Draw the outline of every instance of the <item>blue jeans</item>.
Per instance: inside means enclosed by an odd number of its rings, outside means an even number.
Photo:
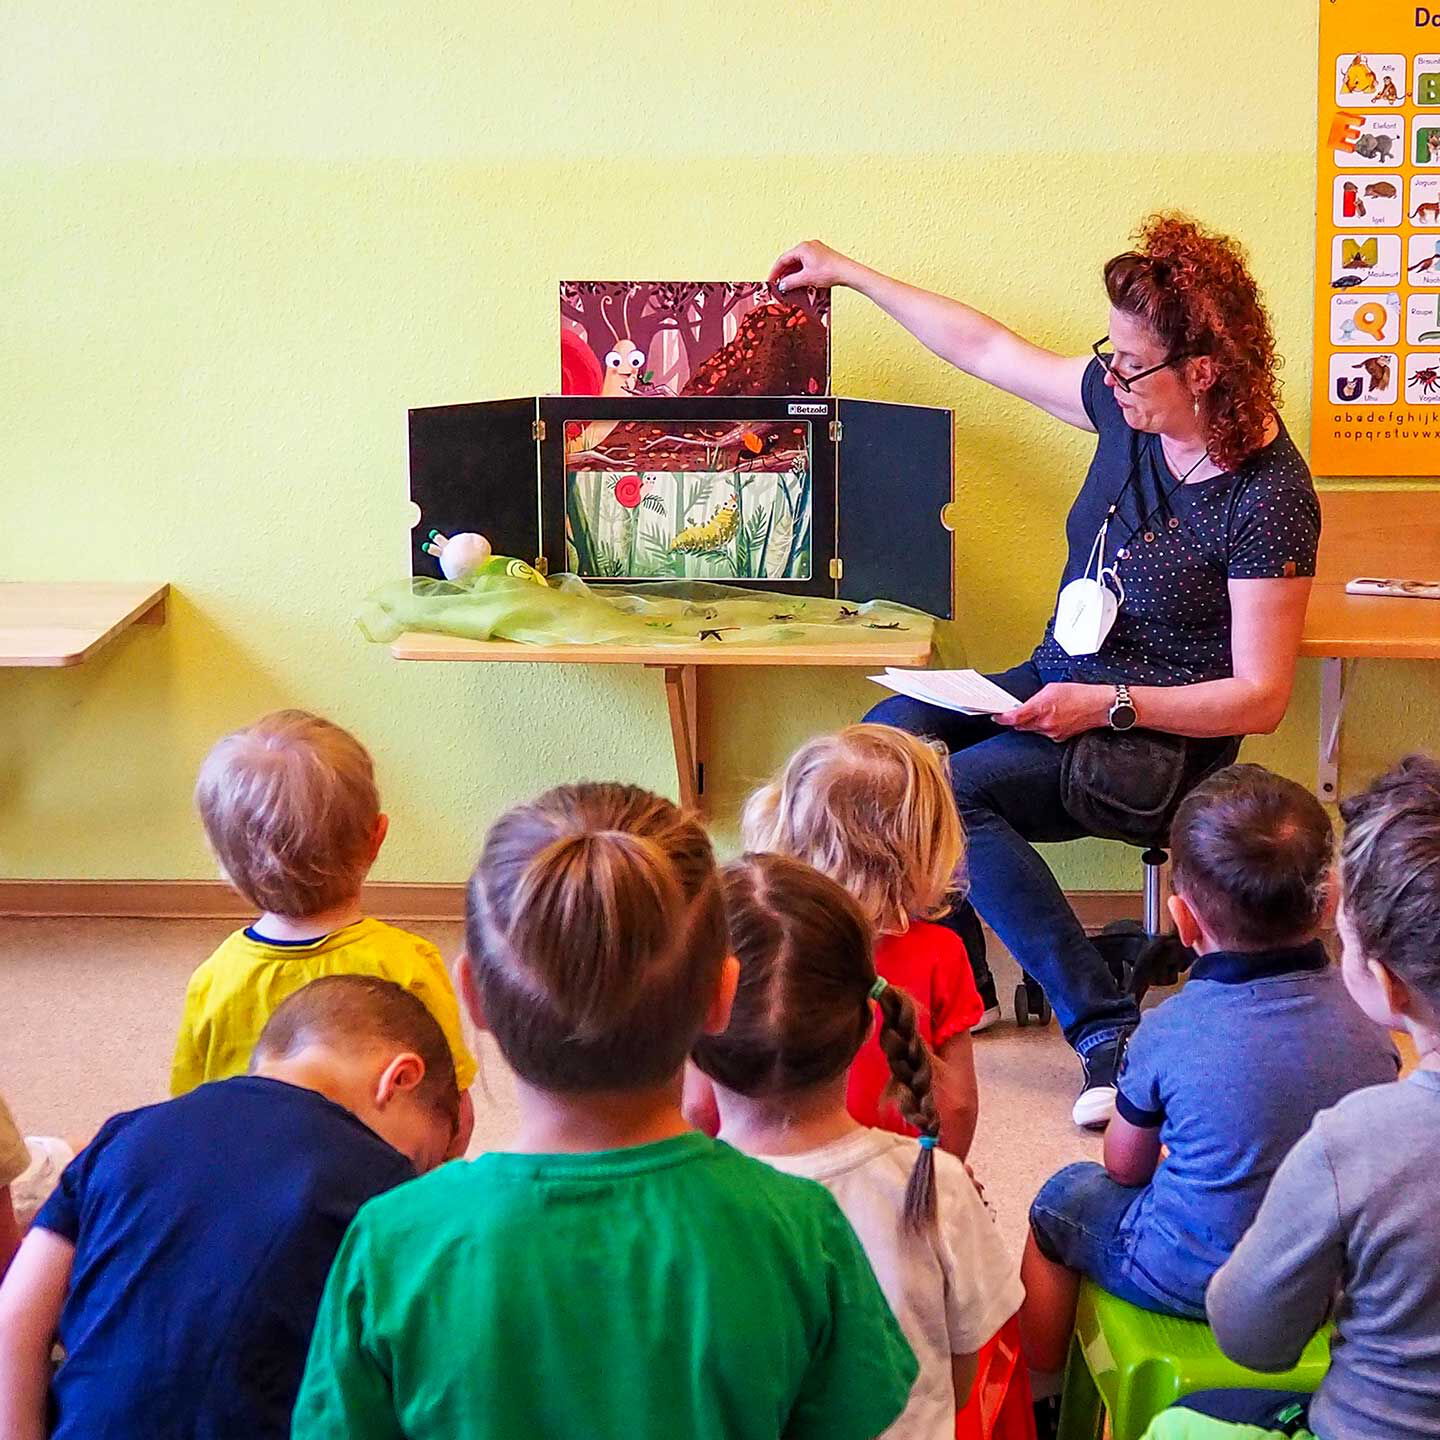
[[[1102,1166],[1093,1162],[1077,1162],[1054,1174],[1041,1188],[1030,1210],[1030,1226],[1040,1252],[1048,1259],[1087,1276],[1103,1290],[1143,1309],[1193,1319],[1205,1319],[1203,1304],[1187,1305],[1160,1293],[1147,1283],[1145,1273],[1133,1261],[1139,1232],[1134,1223],[1135,1212],[1147,1187],[1123,1187]]]
[[[967,834],[970,901],[1024,969],[1042,985],[1069,1042],[1083,1055],[1139,1024],[1136,1004],[1120,990],[1098,950],[1089,940],[1047,864],[1033,847],[1033,842],[1071,841],[1086,835],[1060,804],[1060,775],[1064,749],[1040,734],[1008,730],[984,716],[968,716],[896,695],[875,706],[864,719],[940,740],[951,752],[950,769],[955,797]],[[1034,695],[1044,682],[1030,662],[990,677],[1022,701]]]
[[[1305,1425],[1311,1394],[1271,1390],[1211,1390],[1193,1393],[1176,1402],[1176,1406],[1227,1422],[1257,1426],[1266,1429],[1279,1429],[1288,1434]]]

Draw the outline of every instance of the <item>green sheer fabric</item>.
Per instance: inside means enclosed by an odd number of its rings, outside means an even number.
[[[507,575],[480,575],[460,583],[416,577],[386,585],[366,599],[355,619],[369,640],[386,644],[405,631],[431,632],[481,640],[498,639],[538,645],[631,645],[650,648],[706,642],[774,646],[875,643],[878,650],[902,637],[928,638],[943,652],[942,663],[957,664],[949,625],[923,612],[881,600],[855,604],[820,597],[788,595],[699,581],[641,582],[592,586],[572,575],[556,575],[544,586]]]

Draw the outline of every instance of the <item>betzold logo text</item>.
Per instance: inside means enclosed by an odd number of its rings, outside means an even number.
[[[828,405],[821,403],[793,403],[788,406],[788,415],[793,416],[823,416],[829,413]]]

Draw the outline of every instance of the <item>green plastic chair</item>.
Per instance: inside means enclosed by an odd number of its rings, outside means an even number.
[[[1202,1322],[1161,1315],[1135,1307],[1086,1281],[1081,1287],[1074,1335],[1066,1367],[1057,1440],[1099,1440],[1108,1412],[1111,1440],[1140,1440],[1150,1421],[1180,1398],[1197,1391],[1218,1388],[1269,1389],[1314,1392],[1329,1368],[1330,1333],[1329,1326],[1310,1341],[1295,1368],[1283,1373],[1261,1373],[1233,1363],[1222,1354],[1209,1327]]]

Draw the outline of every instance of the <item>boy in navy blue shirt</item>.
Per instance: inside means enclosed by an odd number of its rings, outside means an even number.
[[[1184,989],[1147,1013],[1130,1041],[1117,1082],[1116,1117],[1106,1131],[1103,1166],[1088,1162],[1067,1167],[1044,1184],[1032,1207],[1022,1274],[1028,1296],[1020,1316],[1028,1358],[1038,1372],[1058,1371],[1065,1361],[1081,1276],[1132,1303],[1153,1311],[1203,1320],[1206,1285],[1254,1220],[1274,1172],[1317,1114],[1354,1090],[1396,1079],[1395,1048],[1353,1003],[1317,935],[1328,921],[1334,839],[1329,817],[1311,792],[1256,765],[1234,765],[1197,787],[1182,804],[1171,827],[1173,893],[1169,907],[1180,940],[1199,955]]]
[[[220,1440],[282,1440],[286,1437],[320,1296],[345,1229],[362,1203],[447,1159],[456,1131],[460,1100],[450,1048],[439,1026],[419,1000],[394,983],[370,977],[336,976],[315,980],[277,1007],[259,1038],[248,1075],[207,1084],[170,1102],[115,1116],[67,1169],[0,1289],[0,1434],[8,1440]],[[66,1357],[51,1379],[49,1354],[57,1339]]]

